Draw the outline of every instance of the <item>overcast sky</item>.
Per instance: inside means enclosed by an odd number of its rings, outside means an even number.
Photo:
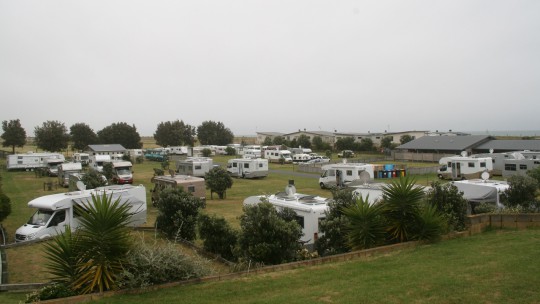
[[[159,122],[181,120],[195,127],[208,120],[222,122],[237,135],[253,135],[258,131],[293,132],[299,129],[347,132],[374,132],[416,130],[540,130],[540,1],[506,0],[425,0],[329,1],[269,0],[111,1],[10,1],[0,0],[0,120],[19,119],[31,137],[35,127],[48,120],[57,120],[69,127],[75,123],[84,122],[97,131],[115,122],[134,124],[142,136],[153,135]]]

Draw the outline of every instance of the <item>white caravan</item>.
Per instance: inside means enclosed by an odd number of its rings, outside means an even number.
[[[184,175],[202,177],[213,168],[213,161],[211,158],[199,157],[188,157],[187,159],[176,161],[176,172],[180,174],[180,175]]]
[[[89,163],[90,167],[99,172],[103,172],[103,165],[108,162],[111,162],[112,160],[110,155],[101,155],[97,154],[99,155],[94,155],[90,156],[90,160]]]
[[[279,162],[288,163],[292,163],[292,159],[291,152],[287,150],[265,150],[264,153],[264,158],[268,159],[269,162],[274,163],[281,163]]]
[[[49,195],[40,197],[33,200],[28,203],[28,207],[37,209],[28,222],[16,230],[15,238],[17,242],[48,238],[64,232],[68,224],[73,232],[79,227],[78,215],[75,208],[76,205],[88,205],[92,204],[92,195],[101,197],[104,193],[108,197],[112,195],[112,201],[120,199],[121,203],[129,205],[131,217],[129,224],[131,226],[139,226],[146,223],[146,215],[147,211],[145,186],[137,186],[127,185],[102,187],[90,190],[83,190]]]
[[[469,179],[479,178],[483,172],[491,173],[493,169],[492,157],[483,157],[453,156],[441,158],[439,162],[441,166],[437,172],[439,179],[450,179],[454,180]]]
[[[353,186],[353,196],[359,198],[357,197],[361,197],[365,200],[371,205],[383,199],[383,188],[389,184],[383,183],[367,183],[361,185]]]
[[[372,164],[360,163],[338,163],[334,164],[322,165],[322,173],[319,179],[319,184],[321,188],[343,187],[366,183],[367,182],[374,179],[374,167]]]
[[[38,168],[47,168],[47,159],[56,159],[61,162],[65,161],[64,155],[59,153],[37,153],[29,152],[25,154],[18,154],[8,155],[6,165],[7,170],[16,170],[20,169],[25,170],[32,170]]]
[[[188,153],[188,147],[186,146],[172,146],[167,148],[169,148],[169,154],[178,155],[187,155]]]
[[[251,178],[266,177],[268,174],[268,159],[254,158],[255,159],[247,158],[243,158],[241,159],[232,159],[228,160],[227,170],[233,177]]]
[[[73,162],[75,163],[65,163],[61,164],[58,168],[58,184],[62,186],[63,187],[68,187],[69,185],[70,175],[76,173],[81,173],[82,169],[82,164],[78,162]]]
[[[244,158],[260,158],[262,157],[262,153],[260,149],[244,149],[242,154]]]
[[[89,154],[87,153],[74,153],[73,156],[73,161],[77,163],[81,163],[82,166],[87,166],[89,163]]]
[[[130,161],[114,161],[112,162],[113,170],[113,177],[112,179],[114,184],[131,184],[133,183],[132,164]]]
[[[325,213],[328,209],[328,203],[332,200],[322,197],[297,193],[293,183],[290,181],[284,192],[279,192],[275,194],[267,196],[266,195],[252,196],[245,199],[243,203],[245,205],[254,205],[266,200],[274,206],[279,212],[285,208],[290,208],[296,213],[297,217],[296,219],[302,228],[303,235],[300,240],[303,243],[308,247],[312,248],[315,242],[321,234],[319,231],[319,222],[326,217]]]
[[[504,207],[500,201],[500,194],[509,189],[510,185],[505,181],[489,180],[489,173],[487,177],[482,179],[478,179],[455,181],[450,182],[457,187],[458,191],[462,192],[465,199],[470,202],[470,208],[468,208],[468,214],[474,212],[474,207],[481,203],[489,203],[493,204],[499,209]]]

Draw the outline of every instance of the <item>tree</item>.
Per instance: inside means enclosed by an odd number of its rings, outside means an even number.
[[[285,138],[282,136],[275,136],[273,140],[272,141],[273,145],[283,145],[285,142]]]
[[[371,138],[362,138],[358,146],[357,145],[357,150],[364,151],[374,151],[375,149],[375,147]]]
[[[233,142],[234,136],[230,129],[226,128],[222,122],[204,121],[197,129],[197,137],[199,141],[202,145],[225,145],[229,144]]]
[[[205,148],[201,150],[201,152],[204,158],[205,157],[210,157],[212,154],[212,150],[208,148]]]
[[[304,134],[302,134],[298,137],[297,142],[298,146],[299,146],[303,148],[311,148],[311,142],[310,138],[306,135]]]
[[[2,147],[12,147],[12,153],[15,153],[15,147],[23,147],[26,143],[26,131],[22,127],[19,119],[14,120],[6,121],[2,121],[2,126],[3,132],[1,136],[3,140]]]
[[[201,214],[199,218],[199,233],[200,237],[203,241],[203,248],[207,251],[217,254],[230,261],[235,261],[236,259],[233,249],[236,247],[238,236],[238,232],[231,228],[227,221],[222,217],[218,217],[214,215],[210,216],[203,214]]]
[[[90,126],[84,123],[77,123],[70,126],[70,131],[71,139],[73,143],[73,148],[80,151],[85,149],[88,145],[95,144],[98,142],[97,136],[93,130]]]
[[[195,139],[195,135],[196,131],[194,127],[188,124],[186,124],[182,121],[177,120],[173,121],[162,122],[158,124],[156,131],[154,134],[154,138],[157,144],[163,147],[173,146],[188,145],[193,146]]]
[[[416,186],[414,180],[407,176],[391,183],[383,187],[383,212],[388,222],[388,231],[391,238],[399,242],[403,242],[413,239],[415,230],[418,226],[418,217],[420,209],[420,202],[424,196],[422,188]]]
[[[236,155],[236,149],[232,147],[229,146],[225,149],[226,155],[231,156]]]
[[[528,176],[535,179],[537,182],[539,186],[540,184],[540,166],[539,166],[535,168],[527,171],[527,176]]]
[[[134,124],[131,126],[124,122],[114,123],[108,126],[97,132],[98,139],[101,144],[118,144],[122,145],[125,149],[140,149],[142,146],[141,138]]]
[[[357,148],[355,144],[355,139],[352,137],[346,137],[344,138],[339,138],[336,142],[336,149],[339,150],[358,150],[355,148]]]
[[[45,121],[41,127],[37,126],[34,131],[35,137],[35,142],[37,147],[46,151],[55,152],[60,151],[67,148],[70,137],[64,124],[57,121]]]
[[[158,230],[165,234],[166,237],[170,239],[175,240],[180,237],[189,241],[194,240],[196,236],[196,227],[200,209],[204,208],[204,202],[200,199],[182,190],[182,188],[167,188],[162,191],[158,197],[156,205],[159,213],[156,220],[156,226]]]
[[[384,136],[381,140],[381,145],[380,143],[381,148],[386,149],[393,149],[394,147],[393,141],[392,137],[388,136]]]
[[[302,230],[299,224],[294,220],[288,221],[283,218],[273,205],[267,202],[263,202],[253,205],[246,205],[243,209],[244,213],[240,218],[241,233],[239,239],[239,247],[243,255],[246,259],[270,265],[283,263],[294,260],[297,252],[301,247],[299,241],[302,235]]]
[[[464,197],[462,192],[460,192],[456,186],[450,183],[442,184],[437,181],[431,183],[431,188],[426,195],[426,199],[428,204],[435,207],[442,215],[447,220],[449,231],[461,231],[465,229],[468,203]]]
[[[400,142],[402,145],[411,141],[414,139],[411,135],[405,134],[400,137]]]
[[[10,198],[6,195],[4,193],[1,188],[0,191],[0,222],[1,222],[5,219],[11,214],[12,210],[11,206],[11,202]]]
[[[349,218],[342,213],[344,209],[353,205],[356,201],[351,190],[346,190],[332,189],[333,199],[328,205],[328,209],[325,213],[325,218],[320,221],[319,230],[323,235],[319,237],[315,245],[319,255],[323,256],[347,252],[349,251],[349,241],[345,232],[349,222]]]
[[[517,208],[522,210],[525,212],[536,212],[540,206],[536,198],[536,192],[538,189],[538,184],[537,180],[529,176],[513,175],[508,178],[509,188],[501,194],[501,201],[504,206],[508,208]]]
[[[364,200],[361,195],[356,201],[356,203],[342,209],[343,214],[348,217],[348,222],[345,227],[346,229],[348,245],[354,250],[367,249],[383,244],[386,238],[386,225],[382,210],[382,204],[378,203],[370,205],[367,198]]]
[[[272,139],[269,137],[265,137],[265,139],[263,143],[264,146],[268,146],[272,145]]]
[[[129,205],[121,203],[120,198],[112,202],[112,196],[102,195],[92,196],[92,203],[76,205],[76,211],[79,215],[80,226],[76,233],[72,233],[68,226],[65,232],[56,237],[53,242],[45,245],[46,257],[48,261],[47,267],[54,276],[54,280],[68,285],[73,290],[83,294],[97,291],[101,292],[118,288],[117,282],[122,272],[129,251],[132,247],[131,231],[127,225],[130,219]]]
[[[314,136],[312,140],[312,146],[314,150],[319,151],[330,150],[331,148],[330,144],[327,143],[323,141],[323,139],[319,136]]]
[[[94,189],[98,187],[105,186],[107,183],[107,178],[95,170],[90,170],[82,176],[81,180],[84,184],[86,187],[86,189]]]
[[[233,182],[232,178],[226,170],[220,167],[216,167],[208,171],[205,175],[206,184],[207,188],[211,190],[211,196],[213,192],[217,193],[220,199],[224,198],[226,194],[226,189],[232,188]]]

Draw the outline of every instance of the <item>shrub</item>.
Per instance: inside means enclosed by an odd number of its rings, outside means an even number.
[[[12,210],[11,205],[11,201],[9,197],[3,193],[2,189],[0,187],[0,222],[1,222],[9,215],[10,215]]]
[[[107,179],[97,171],[95,170],[90,170],[82,176],[81,181],[86,185],[86,189],[94,189],[98,187],[105,186],[107,183]]]
[[[189,193],[183,191],[182,188],[170,188],[162,190],[158,198],[156,204],[159,213],[156,220],[156,228],[160,231],[165,234],[166,237],[173,240],[179,237],[190,241],[196,238],[196,225],[200,209],[204,208],[204,202],[198,198],[193,196]]]
[[[119,280],[119,285],[123,288],[142,288],[153,285],[195,278],[199,278],[207,275],[211,272],[207,261],[198,257],[190,256],[182,253],[175,244],[169,242],[160,244],[156,242],[149,244],[142,241],[130,251],[122,274]]]
[[[371,205],[368,202],[368,197],[364,200],[360,195],[355,204],[342,209],[343,214],[347,216],[349,221],[346,227],[347,237],[349,246],[354,250],[371,248],[383,244],[386,238],[386,225],[382,212],[382,205],[378,203]]]
[[[447,224],[444,217],[439,213],[436,206],[429,205],[425,205],[421,207],[421,208],[417,218],[417,223],[416,230],[414,234],[413,239],[421,241],[434,242],[440,240],[441,236],[447,230],[446,226]]]
[[[55,283],[54,284],[48,285],[44,287],[39,290],[27,295],[25,303],[34,303],[47,300],[54,299],[69,297],[78,295],[67,286],[65,284]]]
[[[494,204],[485,202],[483,202],[479,204],[474,208],[475,214],[492,213],[496,211],[497,209],[497,208]]]
[[[235,261],[236,258],[233,252],[236,245],[237,245],[238,233],[230,227],[228,223],[224,218],[215,216],[214,215],[210,216],[202,214],[199,218],[199,233],[200,237],[203,241],[203,248],[207,251],[217,254],[230,261]]]
[[[232,177],[230,175],[224,168],[219,167],[215,167],[205,174],[206,184],[207,188],[211,190],[211,197],[213,192],[217,193],[220,199],[225,198],[226,190],[232,187],[233,183]]]
[[[445,219],[447,222],[449,231],[461,231],[465,229],[468,202],[463,197],[463,193],[459,192],[458,188],[454,185],[450,183],[442,184],[437,181],[431,183],[431,188],[426,195],[427,203],[435,207]]]
[[[510,187],[504,192],[500,196],[502,204],[506,207],[510,208],[521,207],[524,212],[535,212],[538,208],[538,202],[536,199],[536,192],[538,188],[538,182],[533,178],[528,176],[512,175],[508,180]]]

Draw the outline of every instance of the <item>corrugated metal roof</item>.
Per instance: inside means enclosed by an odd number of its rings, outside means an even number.
[[[471,136],[424,136],[397,147],[396,149],[403,150],[425,150],[448,151],[462,151],[467,149],[474,148],[479,145],[493,138],[487,135],[473,135]]]
[[[475,147],[475,149],[480,150],[491,150],[489,149],[498,150],[505,150],[510,151],[523,150],[540,151],[540,140],[492,140]]]
[[[127,150],[121,145],[119,144],[104,144],[102,145],[89,145],[87,150],[91,150],[95,152],[123,152]]]

